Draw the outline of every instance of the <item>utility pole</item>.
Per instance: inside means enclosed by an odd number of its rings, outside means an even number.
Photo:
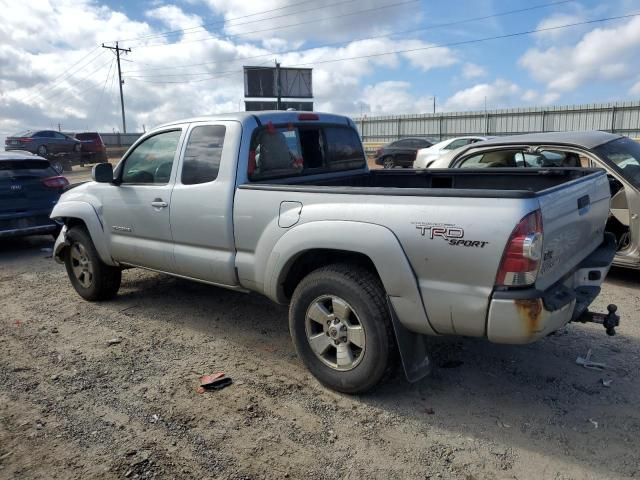
[[[122,89],[123,82],[121,74],[120,57],[120,52],[130,53],[131,49],[120,48],[117,41],[115,47],[105,46],[103,43],[101,47],[116,51],[116,55],[119,80],[120,97],[121,105],[121,111],[122,119],[123,133],[126,133],[126,126],[124,105],[123,92],[123,87]]]
[[[277,83],[276,88],[277,97],[276,108],[277,110],[281,110],[281,93],[282,95],[281,88],[280,68],[280,64],[276,61],[275,63],[276,71],[276,79]]]
[[[436,112],[436,98],[434,95],[433,100],[433,114],[437,113]]]

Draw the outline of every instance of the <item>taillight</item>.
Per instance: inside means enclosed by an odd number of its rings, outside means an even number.
[[[26,137],[24,138],[19,138],[18,141],[22,143],[28,143],[32,141],[34,139]]]
[[[543,231],[542,218],[540,210],[536,210],[523,218],[511,234],[503,255],[496,279],[496,286],[526,286],[534,284],[538,273],[542,256],[543,238]]]
[[[49,177],[42,180],[42,182],[46,187],[51,188],[62,188],[70,184],[64,176],[52,176],[54,177]]]

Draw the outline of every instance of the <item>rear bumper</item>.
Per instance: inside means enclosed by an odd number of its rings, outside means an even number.
[[[0,238],[4,238],[13,237],[33,235],[53,233],[58,229],[58,225],[52,222],[52,223],[48,225],[32,226],[20,228],[0,230]]]
[[[600,286],[607,274],[615,255],[616,248],[614,236],[607,234],[602,245],[578,265],[576,269],[559,282],[545,291],[540,291],[533,288],[520,290],[494,291],[488,312],[487,323],[487,336],[489,340],[496,343],[519,344],[531,343],[564,326],[569,322],[578,318],[588,307],[600,292]]]
[[[0,216],[0,238],[14,237],[41,234],[53,233],[59,228],[59,224],[49,218],[50,209],[46,211],[38,211],[27,214],[23,214],[12,216]]]

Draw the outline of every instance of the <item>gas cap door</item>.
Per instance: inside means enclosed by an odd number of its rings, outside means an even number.
[[[289,228],[295,225],[299,221],[303,205],[299,202],[293,201],[283,201],[280,205],[279,216],[279,220],[278,225],[282,228]]]

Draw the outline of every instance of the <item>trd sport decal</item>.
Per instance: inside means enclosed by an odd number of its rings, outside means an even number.
[[[424,223],[414,222],[416,229],[420,231],[421,236],[431,239],[440,238],[447,242],[450,246],[456,246],[482,248],[489,243],[488,241],[470,240],[464,238],[465,234],[463,228],[459,226],[451,224],[444,224]]]

